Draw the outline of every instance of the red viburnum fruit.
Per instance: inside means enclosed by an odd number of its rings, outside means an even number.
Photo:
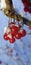
[[[3,35],[4,40],[8,41],[7,40],[9,39],[6,33]]]
[[[16,39],[20,39],[22,37],[21,33],[18,33],[15,35]]]
[[[17,33],[19,29],[20,28],[16,26],[12,26],[12,29],[11,30],[13,35],[17,34]]]
[[[15,41],[15,38],[11,37],[13,38],[9,38],[9,41],[12,45]]]

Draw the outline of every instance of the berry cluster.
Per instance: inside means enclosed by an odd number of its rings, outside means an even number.
[[[22,0],[22,1],[24,5],[24,11],[27,12],[31,13],[31,3],[28,3],[27,0]]]
[[[20,39],[20,38],[25,36],[26,35],[26,31],[21,27],[23,26],[16,25],[16,24],[11,22],[9,25],[9,27],[7,28],[5,33],[4,36],[3,36],[6,41],[9,40],[11,42],[9,43],[14,43],[15,41],[15,39]]]

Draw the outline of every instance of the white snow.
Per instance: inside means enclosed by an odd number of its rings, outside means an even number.
[[[0,3],[0,9],[5,8],[6,8],[6,5],[5,0],[1,0]]]

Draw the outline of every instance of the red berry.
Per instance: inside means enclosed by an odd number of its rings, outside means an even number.
[[[21,32],[22,36],[23,38],[26,34],[26,32],[23,28],[22,34]]]
[[[31,30],[31,26],[29,26],[30,31]]]
[[[28,0],[22,0],[25,8],[24,9],[25,12],[27,12],[31,13],[31,4],[26,1]]]
[[[15,41],[15,38],[11,37],[13,38],[9,38],[10,43],[12,43],[12,45]]]
[[[12,34],[14,35],[18,32],[19,28],[20,27],[14,26],[12,26]]]
[[[28,12],[28,8],[26,6],[24,9],[25,12]]]
[[[5,40],[8,40],[9,39],[6,33],[3,35],[3,36]]]
[[[28,3],[26,2],[24,2],[24,6],[27,7],[28,5]]]
[[[16,39],[20,39],[22,37],[21,33],[18,33],[15,35]]]

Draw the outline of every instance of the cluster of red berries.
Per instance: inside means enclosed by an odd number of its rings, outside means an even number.
[[[8,40],[11,42],[9,43],[14,43],[15,41],[15,37],[16,39],[20,39],[20,38],[25,36],[26,34],[26,32],[22,27],[11,22],[9,28],[7,28],[7,30],[3,37],[5,37],[3,38],[7,41]]]
[[[24,5],[24,11],[27,12],[31,13],[31,3],[28,3],[27,0],[22,0],[22,1]]]

